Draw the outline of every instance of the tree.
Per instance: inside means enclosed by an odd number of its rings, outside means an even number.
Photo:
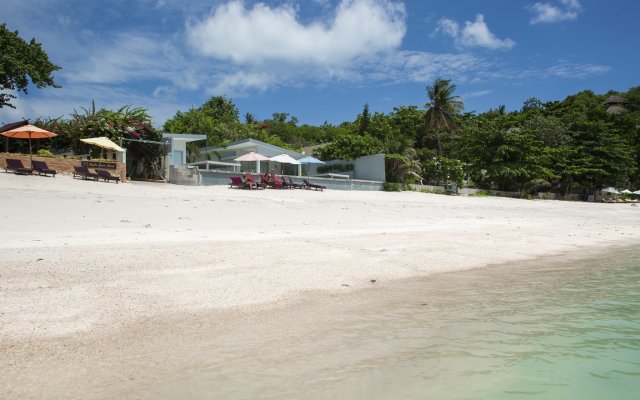
[[[475,183],[482,187],[503,190],[514,190],[523,191],[531,187],[533,183],[539,183],[553,177],[552,173],[545,165],[543,154],[543,143],[532,132],[516,127],[509,127],[512,123],[509,116],[504,116],[499,119],[492,118],[488,119],[480,117],[475,125],[467,127],[464,132],[463,137],[462,153],[467,164],[466,171]]]
[[[59,88],[54,82],[53,72],[61,69],[60,67],[51,63],[45,51],[41,48],[41,44],[33,39],[28,43],[18,36],[18,31],[13,32],[7,29],[6,24],[0,24],[0,91],[14,91],[28,93],[29,78],[36,87],[41,88],[48,86]],[[9,101],[17,97],[10,93],[0,93],[0,108],[5,106],[15,108]]]
[[[369,127],[371,123],[371,118],[368,103],[364,104],[363,111],[357,118],[355,124],[356,125],[358,134],[362,136],[369,133]]]
[[[389,182],[401,183],[404,187],[409,181],[413,182],[421,179],[422,167],[420,162],[417,158],[416,150],[412,148],[408,148],[403,155],[395,153],[385,155],[386,180]]]
[[[211,145],[220,145],[231,140],[236,140],[248,136],[251,131],[251,127],[241,124],[238,118],[239,114],[238,110],[233,102],[225,96],[217,96],[211,98],[198,108],[192,108],[185,112],[178,111],[173,117],[165,122],[164,127],[166,132],[189,134],[203,134],[207,135],[207,142]]]
[[[453,93],[456,89],[456,86],[451,84],[449,80],[437,78],[432,85],[427,87],[427,92],[430,102],[425,105],[428,109],[425,115],[425,129],[427,134],[435,132],[439,154],[443,154],[440,136],[442,132],[451,133],[456,127],[453,118],[463,110],[464,104],[459,96],[454,96]]]
[[[379,153],[382,151],[383,147],[379,140],[368,135],[363,136],[359,136],[352,134],[341,134],[330,144],[322,148],[322,158],[325,160],[339,159],[348,160],[354,160],[360,157]]]

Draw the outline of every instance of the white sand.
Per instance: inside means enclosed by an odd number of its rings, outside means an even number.
[[[111,184],[74,180],[67,176],[51,178],[0,173],[0,380],[0,397],[10,399],[120,399],[161,398],[208,398],[219,386],[244,381],[245,360],[256,360],[256,369],[269,368],[269,359],[261,349],[268,345],[287,366],[286,332],[298,324],[313,324],[319,312],[332,313],[355,288],[372,288],[368,295],[396,280],[540,257],[590,253],[615,245],[634,244],[640,235],[640,208],[627,205],[441,196],[418,193],[402,193],[284,190],[248,191],[223,187],[188,187],[147,183]],[[265,382],[228,388],[235,398],[258,398],[262,384],[273,385],[266,374]],[[208,377],[203,381],[188,381],[202,372]],[[312,340],[304,345],[312,351],[318,345]],[[272,392],[286,392],[289,388],[271,387]],[[314,304],[310,313],[305,305]],[[182,389],[192,386],[190,394]]]
[[[78,180],[65,176],[50,178],[0,173],[0,225],[0,343],[20,343],[69,335],[108,333],[134,320],[169,314],[177,315],[219,309],[278,307],[314,290],[347,291],[400,279],[572,252],[580,253],[609,246],[636,242],[640,236],[640,208],[625,204],[598,204],[552,201],[532,201],[498,198],[455,197],[417,193],[392,193],[345,191],[267,190],[253,191],[215,187],[191,187],[149,183],[109,184]]]

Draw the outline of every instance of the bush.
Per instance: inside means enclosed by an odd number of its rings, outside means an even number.
[[[421,189],[420,192],[423,193],[437,194],[441,194],[442,195],[447,194],[444,190],[438,189],[429,190],[427,189]]]
[[[481,190],[481,191],[471,194],[469,194],[469,196],[474,197],[487,197],[492,195],[490,191],[486,190]]]
[[[401,185],[397,183],[385,182],[383,187],[385,191],[394,192],[398,192],[402,191],[402,189]]]
[[[40,149],[37,153],[36,155],[42,157],[54,157],[54,154],[48,150],[44,149]]]

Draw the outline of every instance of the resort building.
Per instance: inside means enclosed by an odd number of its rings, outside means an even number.
[[[197,161],[186,163],[186,143],[192,140],[199,140],[200,135],[189,135],[165,134],[165,137],[170,137],[174,143],[169,157],[172,161],[167,177],[171,183],[187,185],[228,185],[232,176],[247,172],[259,175],[273,170],[276,174],[289,176],[298,183],[308,177],[329,188],[348,190],[382,190],[385,177],[385,166],[384,153],[362,157],[355,160],[334,160],[313,164],[300,164],[295,161],[305,158],[305,154],[277,146],[252,138],[247,138],[233,142],[221,147],[208,147],[200,148]],[[237,161],[237,159],[253,152],[268,158],[285,155],[293,159],[295,163],[286,163],[269,160]]]

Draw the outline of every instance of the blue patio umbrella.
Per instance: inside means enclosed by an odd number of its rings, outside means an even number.
[[[326,163],[314,157],[310,156],[307,156],[297,161],[301,164],[308,164],[306,165],[313,164],[324,164]],[[307,166],[307,175],[309,175],[309,171]]]

